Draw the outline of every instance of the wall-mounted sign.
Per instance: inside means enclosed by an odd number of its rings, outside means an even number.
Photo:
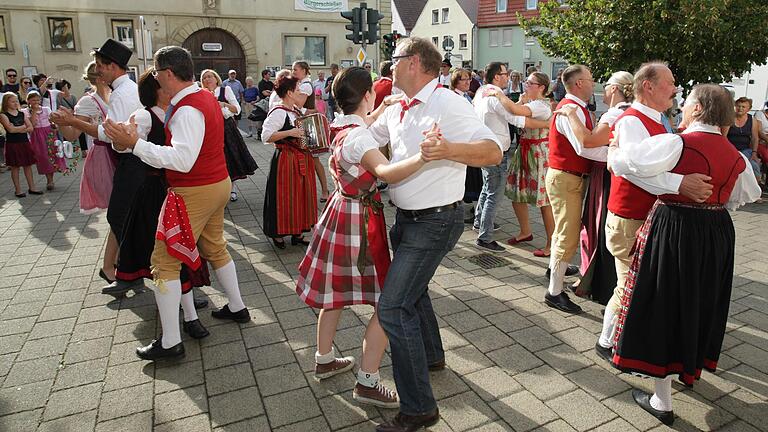
[[[348,4],[347,0],[295,0],[295,10],[299,11],[320,12],[340,12],[348,10]]]
[[[212,52],[217,52],[222,51],[223,47],[221,43],[202,43],[202,49],[203,51]]]

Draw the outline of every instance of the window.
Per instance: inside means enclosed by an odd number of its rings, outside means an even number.
[[[497,0],[496,3],[496,11],[498,12],[502,12],[502,13],[507,11],[507,0]]]
[[[444,23],[448,23],[449,21],[449,8],[443,8],[442,11],[442,22]]]
[[[320,36],[284,36],[284,65],[291,65],[296,61],[305,61],[311,66],[321,66],[326,64],[326,37]]]
[[[459,49],[467,49],[468,47],[468,45],[467,34],[460,34],[459,37]]]
[[[526,9],[529,10],[536,10],[538,7],[538,0],[526,0]]]
[[[438,24],[439,22],[439,10],[435,9],[436,10],[432,10],[432,24]]]
[[[489,33],[489,46],[491,47],[495,47],[499,46],[499,31],[497,30],[490,30]]]
[[[432,37],[432,41],[435,46],[438,46],[439,40],[439,38],[437,37]]]
[[[512,46],[513,33],[513,29],[503,29],[502,34],[502,45],[505,46]]]
[[[5,20],[5,16],[0,15],[0,51],[9,51],[8,38],[6,32]],[[17,78],[19,83],[21,81],[20,78]]]

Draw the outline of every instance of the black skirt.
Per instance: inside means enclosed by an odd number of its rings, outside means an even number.
[[[482,172],[480,168],[467,166],[466,170],[465,189],[463,200],[466,204],[478,200],[483,185]]]
[[[123,228],[130,209],[137,192],[142,185],[147,172],[150,167],[144,163],[136,156],[132,154],[119,154],[117,163],[113,178],[113,187],[109,202],[107,213],[107,219],[111,230],[114,234],[120,243],[124,236]]]
[[[615,259],[606,246],[606,238],[605,227],[608,210],[607,205],[610,194],[611,174],[603,165],[594,164],[590,177],[583,207],[581,238],[581,253],[582,263],[580,271],[582,275],[576,292],[578,296],[588,298],[603,305],[607,304],[613,294],[617,281],[615,263]],[[595,176],[600,176],[602,181],[598,181]]]
[[[243,179],[250,175],[253,175],[258,166],[249,151],[238,129],[236,120],[232,117],[224,120],[224,146],[227,168],[232,181]]]
[[[677,375],[684,384],[691,386],[704,369],[715,371],[725,332],[730,302],[734,264],[735,232],[729,211],[656,204],[638,237],[638,251],[631,266],[617,328],[616,347],[613,363],[619,370],[663,378],[669,375]]]
[[[159,217],[167,192],[167,186],[161,171],[150,168],[147,172],[144,182],[136,182],[140,185],[128,211],[124,226],[124,236],[120,242],[119,257],[116,273],[118,280],[131,281],[143,278],[153,279],[150,269],[151,257],[155,243],[155,236]],[[206,261],[202,259],[202,265],[197,271],[191,272],[187,265],[181,264],[180,279],[182,283],[182,292],[188,292],[190,288],[210,285],[210,277]]]

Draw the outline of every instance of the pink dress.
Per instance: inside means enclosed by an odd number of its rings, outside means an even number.
[[[67,167],[66,162],[63,158],[59,158],[55,156],[49,157],[49,147],[53,146],[56,139],[56,135],[52,130],[49,118],[51,111],[49,107],[41,107],[41,111],[39,111],[35,122],[33,125],[34,129],[30,136],[30,142],[35,155],[38,174],[52,174],[58,170],[64,171]],[[31,117],[31,108],[23,108],[26,117]],[[54,163],[50,163],[52,159]]]
[[[322,98],[322,91],[319,89],[315,89],[314,93],[315,97],[315,109],[319,112],[323,114],[326,114],[326,103]]]
[[[91,214],[107,209],[112,190],[115,167],[115,155],[110,144],[88,137],[89,149],[82,170],[82,175],[80,185],[80,212],[84,214]],[[74,114],[90,117],[92,123],[99,124],[107,117],[107,105],[96,93],[84,95],[75,107]]]

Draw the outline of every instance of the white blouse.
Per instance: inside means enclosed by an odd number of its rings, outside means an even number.
[[[632,141],[622,142],[621,147],[611,147],[608,157],[608,163],[615,175],[622,176],[630,174],[642,178],[653,177],[669,172],[677,165],[683,150],[683,140],[678,134],[659,134],[640,141]],[[733,210],[747,203],[755,202],[760,197],[762,192],[753,172],[751,165],[744,155],[740,155],[746,161],[746,168],[738,177],[730,196],[726,204],[726,208]],[[693,122],[683,133],[703,132],[721,134],[718,127],[697,122]]]
[[[625,109],[631,106],[631,104],[627,102],[621,102],[611,108],[603,114],[597,124],[606,124],[610,127],[613,127],[618,117],[624,113]]]
[[[236,107],[237,111],[233,113],[228,107],[221,107],[222,113],[225,119],[232,117],[240,113],[241,110],[240,105],[233,91],[229,86],[225,86],[225,97],[228,103]],[[218,100],[220,93],[221,87],[217,87],[214,91],[214,95]]]
[[[347,162],[355,164],[361,163],[363,156],[370,150],[378,150],[379,144],[373,137],[369,130],[365,122],[360,116],[353,115],[341,115],[336,118],[333,125],[339,127],[351,124],[355,124],[359,126],[349,130],[345,139],[344,144],[341,150],[342,156]]]
[[[264,121],[262,129],[261,141],[265,144],[272,145],[275,143],[267,142],[272,136],[272,135],[280,130],[284,126],[286,115],[292,125],[298,116],[295,112],[282,109],[273,109]]]

